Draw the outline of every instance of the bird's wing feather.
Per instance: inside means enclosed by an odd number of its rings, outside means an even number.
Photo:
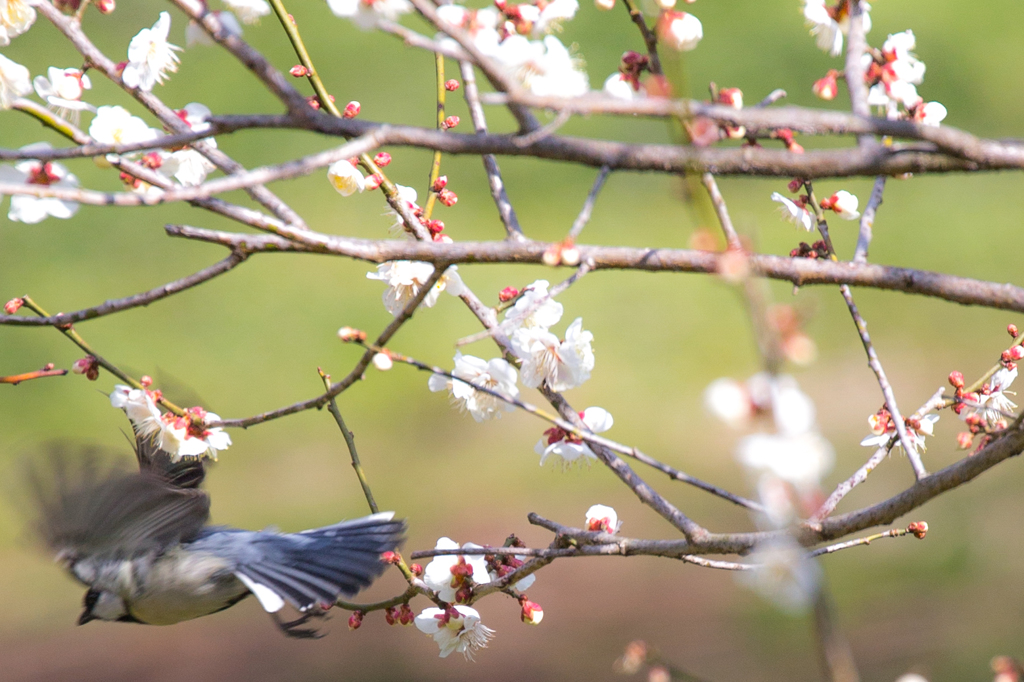
[[[209,499],[203,491],[175,487],[162,477],[146,472],[103,471],[96,462],[90,460],[75,467],[65,459],[54,457],[49,471],[33,470],[30,481],[40,509],[37,533],[52,549],[67,560],[86,555],[106,555],[126,558],[161,549],[196,536],[209,519]]]
[[[174,461],[171,455],[160,448],[157,440],[153,434],[142,434],[136,430],[134,448],[141,472],[150,472],[164,479],[172,486],[187,489],[198,489],[205,477],[205,470],[203,460],[195,457],[185,458]]]

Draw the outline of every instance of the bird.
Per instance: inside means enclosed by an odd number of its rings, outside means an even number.
[[[340,596],[350,597],[373,582],[387,568],[380,555],[396,550],[404,540],[405,522],[385,512],[296,533],[283,533],[273,530],[251,531],[209,524],[210,498],[201,486],[206,473],[202,459],[174,459],[151,438],[136,431],[134,445],[139,471],[105,469],[90,459],[76,464],[65,456],[52,457],[48,470],[31,469],[29,482],[40,511],[35,530],[63,567],[87,588],[78,625],[96,620],[167,625],[223,611],[252,594],[285,635],[297,638],[321,637],[317,624]],[[291,621],[281,616],[286,603],[299,613]]]

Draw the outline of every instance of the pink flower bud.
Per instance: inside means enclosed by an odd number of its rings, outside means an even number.
[[[424,225],[432,235],[436,237],[442,233],[445,227],[444,221],[433,219],[424,221]]]
[[[1024,346],[1017,345],[1012,347],[1008,350],[1011,360],[1015,361],[1024,359]]]
[[[412,574],[418,577],[423,575],[424,570],[421,564],[415,563],[409,567]]]
[[[386,152],[380,152],[373,157],[374,162],[377,166],[382,168],[385,167],[391,163],[392,159],[391,155]]]
[[[360,113],[361,107],[360,103],[357,101],[350,101],[345,107],[343,113],[343,118],[349,119],[354,118]]]
[[[1012,338],[1016,338],[1019,336],[1018,327],[1014,324],[1009,324],[1007,327],[1007,331],[1011,336]]]
[[[743,92],[738,88],[732,87],[734,88],[724,88],[719,91],[717,101],[719,103],[731,106],[736,109],[743,109]]]
[[[292,76],[297,78],[304,77],[310,75],[310,71],[305,65],[297,64],[290,69],[289,72]]]
[[[72,366],[72,372],[76,374],[85,375],[96,365],[97,361],[96,356],[88,355],[74,362]]]
[[[521,614],[521,618],[522,622],[533,625],[539,625],[543,618],[544,614],[543,609],[537,604],[524,598],[521,602],[522,609]]]
[[[803,178],[795,178],[789,182],[787,187],[791,193],[798,193],[805,183],[805,181]]]
[[[379,173],[374,173],[374,174],[365,178],[364,183],[364,190],[372,191],[379,188],[383,181],[383,177]]]
[[[453,115],[447,117],[444,121],[442,125],[442,129],[450,129],[456,127],[459,123],[461,119],[457,116]]]
[[[21,298],[13,298],[4,305],[4,312],[9,315],[14,315],[23,305],[25,301]]]
[[[360,611],[354,611],[350,617],[348,623],[350,630],[358,629],[361,625],[363,617],[363,613]]]
[[[338,336],[340,340],[347,343],[350,342],[362,342],[366,340],[367,336],[366,332],[364,331],[347,326],[338,329]]]
[[[396,625],[396,615],[394,607],[386,607],[385,612],[385,618],[388,625]]]
[[[403,603],[400,608],[398,618],[401,625],[411,625],[414,621],[415,615],[407,603]]]
[[[382,553],[380,558],[383,563],[390,564],[395,564],[399,563],[401,559],[397,552],[391,551],[387,551]]]
[[[435,192],[439,192],[444,189],[447,185],[448,181],[447,176],[442,175],[437,178],[432,185],[432,190]]]
[[[513,287],[506,287],[500,291],[498,297],[500,302],[507,302],[512,300],[519,296],[519,290]]]
[[[306,98],[307,103],[311,108],[315,110],[320,110],[321,106],[319,99],[315,96],[311,96]]]
[[[965,385],[964,378],[962,373],[958,371],[954,371],[949,374],[948,379],[949,383],[956,389],[963,389]]]
[[[965,450],[970,448],[972,444],[974,436],[971,432],[960,432],[956,438],[958,447]]]
[[[813,93],[818,97],[824,100],[829,101],[833,100],[838,94],[837,72],[831,69],[824,77],[815,82],[812,88]]]
[[[97,0],[93,5],[99,10],[101,14],[110,14],[115,10],[116,6],[115,0]]]
[[[459,89],[460,85],[458,81],[454,79],[450,79],[445,82],[444,86],[447,91],[453,92]]]
[[[438,200],[447,207],[450,207],[457,203],[458,199],[457,195],[449,189],[443,189],[438,194]]]
[[[913,534],[917,539],[924,539],[928,530],[928,524],[925,522],[912,522],[907,526],[907,531]]]

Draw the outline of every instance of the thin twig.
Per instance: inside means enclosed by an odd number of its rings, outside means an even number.
[[[873,225],[877,210],[882,203],[887,176],[881,175],[876,178],[868,203],[860,218],[858,238],[853,259],[855,263],[867,263],[868,251],[873,233]]]
[[[726,238],[728,248],[736,250],[742,250],[742,244],[730,218],[726,204],[714,177],[711,173],[702,173],[701,180],[707,191],[723,232]]]
[[[598,196],[611,170],[607,165],[601,167],[597,176],[580,212],[573,224],[565,240],[568,244],[574,242],[589,221],[591,217]]]
[[[360,461],[356,447],[354,435],[347,427],[333,395],[327,403],[328,408],[335,420],[343,436],[350,454],[352,466],[356,474],[371,512],[375,515],[379,511]],[[332,387],[329,375],[318,368],[318,372],[326,389],[329,393]]]
[[[0,376],[0,384],[4,384],[17,385],[22,382],[35,379],[56,376],[65,376],[69,371],[65,369],[50,369],[42,369],[16,375]]]

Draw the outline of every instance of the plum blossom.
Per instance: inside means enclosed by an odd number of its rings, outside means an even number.
[[[454,358],[453,380],[443,375],[435,374],[430,377],[428,386],[432,392],[448,390],[454,403],[462,410],[469,412],[477,422],[494,417],[500,417],[502,412],[513,410],[514,406],[492,395],[475,390],[472,386],[478,386],[490,389],[512,398],[518,397],[517,370],[504,359],[497,358],[487,361],[457,352]]]
[[[495,7],[487,7],[474,10],[455,4],[442,4],[436,8],[438,17],[443,21],[466,32],[471,38],[477,49],[487,56],[493,57],[497,54],[502,38],[497,29],[501,22],[502,16]],[[454,48],[458,48],[458,43],[444,33],[439,33],[436,38],[440,42]]]
[[[603,87],[603,92],[608,95],[617,99],[628,101],[635,101],[646,97],[646,91],[641,85],[638,89],[634,89],[630,78],[620,72],[616,72],[607,78]]]
[[[365,179],[361,172],[347,159],[342,159],[330,165],[328,169],[327,176],[331,184],[341,196],[347,197],[357,192],[363,192],[365,188]]]
[[[811,212],[803,205],[796,203],[777,192],[773,192],[770,200],[780,203],[780,212],[785,219],[798,227],[801,227],[809,232],[814,230],[815,224],[815,219]]]
[[[517,328],[532,328],[537,327],[546,329],[555,324],[561,319],[564,309],[562,304],[549,297],[548,290],[549,284],[548,280],[537,280],[525,288],[513,306],[507,310],[504,318],[506,322],[516,323]]]
[[[595,504],[587,510],[585,518],[585,529],[592,531],[602,531],[609,534],[615,534],[619,529],[621,525],[615,510],[607,505]]]
[[[922,124],[928,126],[939,126],[941,122],[946,118],[948,112],[945,106],[935,100],[931,102],[922,103],[914,109],[913,119]]]
[[[988,383],[980,392],[964,395],[965,407],[959,414],[960,418],[970,423],[979,421],[990,428],[1005,428],[1007,421],[1007,414],[1012,414],[1018,405],[1008,398],[1007,394],[1015,395],[1013,391],[1007,390],[1019,373],[1015,364],[1011,370],[1003,366],[993,374]]]
[[[78,188],[78,179],[62,165],[56,162],[44,162],[29,159],[18,163],[14,166],[0,166],[0,181],[66,189]],[[15,194],[11,198],[11,204],[8,216],[10,220],[34,225],[49,216],[64,219],[71,218],[77,211],[80,205],[76,202],[50,197],[42,197]],[[48,143],[42,142],[21,147],[21,152],[46,151],[52,148]]]
[[[194,458],[207,457],[216,461],[218,451],[227,449],[231,444],[231,439],[228,433],[219,427],[207,429],[204,422],[221,420],[217,414],[207,412],[198,406],[187,410],[186,416],[179,416],[172,413],[165,413],[161,418],[161,427],[157,437],[159,447],[170,454],[173,462],[186,458]]]
[[[842,0],[834,7],[827,7],[824,0],[805,0],[804,13],[805,20],[812,36],[816,36],[817,47],[835,57],[841,54],[843,46],[843,36],[849,32],[849,9],[848,0]],[[865,34],[871,30],[870,7],[867,3],[862,3],[863,10],[862,19]]]
[[[420,208],[416,202],[418,197],[417,191],[411,187],[395,184],[398,201],[402,202],[409,211],[414,212]],[[388,204],[385,214],[392,217],[394,222],[389,228],[392,233],[404,229],[404,223],[401,215]]]
[[[872,434],[864,438],[860,444],[867,447],[881,447],[887,444],[897,432],[895,423],[887,409],[883,407],[877,413],[870,416],[868,420]],[[926,452],[924,437],[933,435],[934,423],[940,419],[939,414],[928,414],[920,418],[910,417],[905,419],[904,424],[909,447],[916,452]],[[898,438],[895,445],[902,449],[902,443]]]
[[[161,135],[158,131],[151,128],[140,118],[134,116],[121,106],[99,106],[89,128],[89,134],[96,143],[118,145],[125,145],[150,141]]]
[[[367,273],[367,278],[385,282],[388,286],[382,297],[386,309],[393,315],[398,316],[409,302],[413,300],[434,273],[434,266],[429,263],[413,261],[390,261],[377,266],[377,273]],[[457,266],[450,266],[427,294],[421,303],[426,307],[434,307],[441,292],[446,290],[450,295],[457,296],[462,294],[465,288],[457,272]]]
[[[13,38],[27,31],[36,20],[36,11],[32,6],[34,0],[0,0],[0,47],[9,45]]]
[[[541,456],[540,463],[542,467],[549,456],[555,456],[561,459],[563,469],[567,469],[579,462],[589,462],[598,458],[585,441],[558,427],[554,427],[545,431],[543,436],[535,446],[535,452]],[[588,430],[593,433],[602,433],[610,429],[614,422],[612,415],[601,407],[590,407],[578,414]]]
[[[658,21],[656,30],[660,39],[677,51],[689,51],[695,49],[703,37],[703,27],[698,18],[692,14],[686,12],[667,10],[662,13]]]
[[[167,177],[176,179],[182,186],[197,186],[203,183],[207,175],[217,167],[200,153],[193,149],[189,148],[176,151],[162,156],[162,165],[156,170]]]
[[[579,386],[590,378],[590,373],[594,366],[595,360],[591,345],[593,334],[582,329],[582,318],[578,318],[567,328],[565,339],[560,341],[557,336],[542,327],[521,328],[513,334],[511,342],[514,352],[522,359],[521,376],[523,384],[530,388],[538,388],[544,381],[552,391],[563,391]]]
[[[76,68],[61,69],[49,66],[48,73],[49,78],[42,76],[37,76],[33,82],[34,88],[38,96],[42,99],[60,116],[68,119],[77,124],[79,115],[82,110],[96,110],[93,106],[81,100],[85,89],[91,89],[91,82],[87,74]]]
[[[475,652],[486,647],[489,641],[494,635],[494,630],[483,625],[478,611],[468,606],[457,605],[446,610],[434,607],[428,608],[415,618],[415,624],[418,629],[433,638],[440,648],[440,657],[445,658],[454,652],[463,653],[467,659],[472,660]]]
[[[187,24],[185,32],[185,47],[192,47],[198,45],[210,46],[216,43],[198,22],[192,20]],[[208,13],[217,19],[226,33],[231,36],[242,37],[243,30],[237,18],[229,11],[218,11]]]
[[[834,461],[834,452],[830,443],[817,432],[809,432],[790,434],[777,433],[769,434],[753,434],[742,439],[737,447],[737,459],[752,472],[765,472],[792,485],[799,491],[814,491],[824,476],[830,471]]]
[[[11,108],[15,98],[32,93],[32,84],[30,80],[30,71],[22,65],[15,62],[0,54],[0,110]]]
[[[759,543],[749,555],[750,563],[757,566],[752,570],[738,571],[736,577],[744,585],[754,590],[787,612],[797,613],[806,611],[813,603],[821,576],[820,568],[812,559],[808,558],[804,549],[793,537],[787,535]]]
[[[857,197],[844,190],[840,190],[834,194],[829,198],[822,200],[821,207],[826,210],[832,210],[841,218],[845,220],[857,220],[860,216],[859,209],[859,201]]]
[[[459,589],[470,588],[475,584],[484,584],[491,581],[484,555],[480,554],[455,554],[435,556],[424,570],[423,579],[427,586],[438,594],[438,598],[447,603],[456,603]],[[435,549],[442,550],[454,550],[460,548],[457,542],[443,536],[436,542]],[[484,550],[478,545],[467,543],[462,548],[468,550]]]
[[[156,404],[156,398],[159,397],[159,392],[142,389],[135,389],[125,385],[117,384],[109,396],[112,407],[124,410],[132,425],[135,432],[144,437],[149,437],[159,433],[162,427],[161,413]]]
[[[506,5],[506,13],[514,13],[515,24],[517,32],[522,34],[527,31],[535,37],[545,33],[561,30],[561,23],[574,17],[579,7],[578,0],[553,0],[552,2],[533,4]]]
[[[406,0],[326,0],[330,10],[338,17],[350,19],[362,30],[367,31],[375,28],[380,21],[396,21],[400,15],[411,12],[413,8],[411,3]]]
[[[224,4],[231,10],[246,24],[254,24],[259,23],[260,18],[271,14],[271,6],[264,0],[223,0]]]
[[[531,41],[521,35],[510,35],[499,45],[494,57],[520,82],[535,95],[570,97],[583,95],[589,91],[589,83],[587,75],[582,69],[582,64],[579,59],[572,56],[567,48],[554,36],[546,36],[542,41]]]
[[[128,50],[128,62],[122,73],[122,81],[127,87],[140,89],[147,92],[152,90],[155,85],[163,83],[168,72],[177,72],[179,59],[175,53],[182,48],[167,42],[171,22],[170,15],[166,12],[161,12],[158,19],[152,28],[142,29],[130,42]]]

